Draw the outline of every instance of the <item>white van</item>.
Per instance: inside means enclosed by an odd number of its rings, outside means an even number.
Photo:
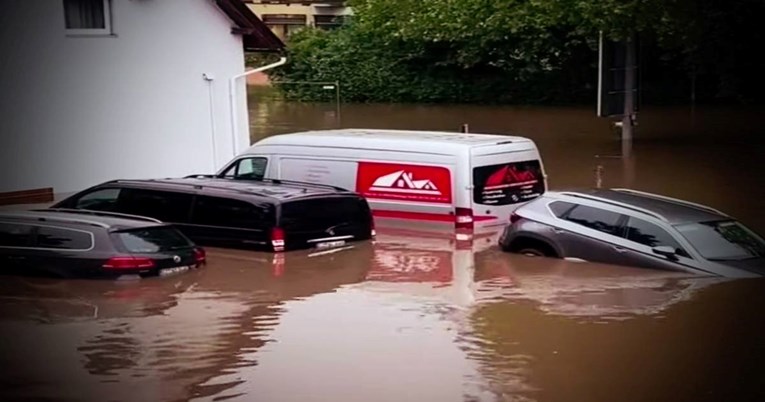
[[[547,188],[546,174],[536,145],[530,139],[513,136],[465,133],[361,129],[339,129],[295,133],[272,136],[257,142],[218,172],[219,177],[247,179],[270,178],[327,184],[356,191],[366,197],[376,218],[389,218],[393,220],[437,222],[459,229],[503,225],[508,224],[511,213],[519,206],[541,195]]]

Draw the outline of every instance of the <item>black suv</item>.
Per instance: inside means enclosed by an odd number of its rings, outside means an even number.
[[[103,212],[59,209],[30,210],[0,213],[0,270],[6,274],[38,275],[68,278],[77,277],[115,277],[128,274],[147,276],[172,274],[196,268],[205,262],[205,251],[196,245],[174,227],[150,218]]]
[[[194,241],[203,245],[273,251],[314,248],[323,249],[342,246],[348,242],[371,239],[374,235],[374,226],[371,211],[365,199],[357,193],[331,186],[281,180],[238,180],[218,179],[203,175],[182,178],[151,180],[122,180],[107,182],[85,190],[58,203],[53,207],[111,211],[152,217],[173,224]]]

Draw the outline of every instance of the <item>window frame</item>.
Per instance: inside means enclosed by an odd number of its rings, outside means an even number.
[[[0,224],[7,225],[13,225],[24,226],[28,227],[28,233],[26,233],[26,246],[20,246],[10,245],[12,246],[4,245],[0,245],[0,249],[28,249],[33,246],[36,240],[36,225],[24,222],[0,221]]]
[[[217,176],[219,178],[231,179],[236,180],[262,180],[266,178],[269,165],[269,158],[264,156],[246,156],[237,159],[224,168]],[[261,178],[257,179],[249,178],[238,178],[241,163],[246,160],[254,160],[256,159],[261,159],[265,161],[265,166],[263,170],[263,174]],[[233,171],[233,174],[230,175],[228,174]]]
[[[103,8],[104,28],[70,28],[67,26],[66,15],[66,4],[67,0],[62,0],[64,19],[64,28],[67,36],[76,37],[108,36],[113,36],[112,23],[112,0],[101,0],[103,4]]]
[[[564,214],[557,218],[565,221],[578,227],[588,229],[601,234],[614,237],[618,239],[622,239],[627,240],[625,236],[626,228],[626,223],[631,216],[620,212],[612,211],[597,206],[578,203],[574,203],[575,205],[567,210]],[[598,211],[606,212],[618,215],[619,217],[616,223],[615,228],[616,233],[611,233],[594,228],[569,219],[572,212],[577,210],[577,208],[589,208]]]
[[[690,259],[694,259],[687,250],[687,247],[683,245],[679,238],[672,233],[672,230],[668,230],[661,225],[642,218],[629,215],[624,223],[623,232],[623,238],[627,241],[638,246],[647,248],[648,250],[652,250],[656,247],[662,246],[663,245],[655,246],[650,246],[629,238],[630,220],[635,219],[633,220],[641,221],[647,224],[655,227],[662,231],[674,241],[678,247],[675,249],[677,257],[682,257]],[[681,249],[682,253],[676,251]],[[651,251],[652,256],[656,254]]]
[[[134,187],[121,187],[122,191],[119,196],[118,203],[119,207],[115,212],[153,218],[168,224],[183,225],[188,223],[190,219],[196,196],[194,193],[179,191],[141,187]],[[188,198],[184,202],[189,203],[183,205],[185,209],[182,214],[178,214],[182,220],[170,220],[165,217],[157,217],[152,214],[147,214],[142,211],[137,212],[129,209],[135,206],[136,195],[143,196],[149,195],[152,196],[165,197],[166,202],[168,199],[168,195],[172,197],[184,197]],[[177,203],[177,199],[171,201]],[[156,211],[159,212],[167,212],[165,211]]]
[[[69,207],[77,209],[90,209],[80,206],[80,204],[84,198],[100,192],[113,190],[117,190],[117,196],[114,200],[115,206],[119,205],[120,199],[126,187],[112,186],[107,187],[102,187],[94,189],[78,194],[73,198]],[[112,211],[96,209],[98,211],[112,212]]]
[[[32,230],[30,236],[31,241],[29,246],[0,246],[0,248],[11,249],[34,250],[43,251],[66,252],[85,252],[92,251],[95,247],[95,235],[90,231],[54,225],[48,225],[27,223],[7,222],[2,223],[24,225],[32,227]],[[38,247],[38,242],[39,228],[43,227],[52,228],[67,231],[78,232],[88,234],[90,241],[90,246],[87,248],[62,248],[42,247]]]
[[[197,194],[194,198],[191,213],[188,219],[188,225],[194,226],[216,228],[234,230],[241,230],[261,233],[267,231],[276,226],[276,217],[279,213],[277,206],[272,204],[274,222],[268,223],[266,219],[261,219],[259,227],[249,227],[242,225],[230,226],[232,225],[223,225],[221,221],[217,221],[214,225],[208,222],[200,221],[199,214],[200,209],[204,210],[210,207],[204,204],[210,203],[212,205],[216,204],[217,200],[224,200],[228,202],[235,203],[246,204],[251,210],[263,208],[263,205],[236,198],[232,198],[203,194]]]

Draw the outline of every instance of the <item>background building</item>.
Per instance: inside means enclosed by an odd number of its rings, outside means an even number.
[[[293,32],[307,26],[330,29],[340,26],[346,17],[352,14],[352,10],[346,6],[344,0],[321,0],[317,1],[301,0],[251,0],[245,1],[253,12],[282,40],[286,40]]]
[[[55,193],[67,193],[108,180],[124,178],[153,178],[212,172],[230,159],[234,151],[250,145],[245,80],[238,77],[245,72],[244,51],[280,51],[284,44],[239,0],[172,0],[150,1],[120,0],[70,0],[48,1],[7,0],[0,2],[0,124],[0,193],[51,187]]]

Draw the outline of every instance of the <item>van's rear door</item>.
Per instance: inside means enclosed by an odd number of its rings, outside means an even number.
[[[530,139],[526,141],[475,147],[471,149],[472,203],[474,218],[477,224],[507,224],[512,212],[521,205],[537,197],[546,191],[546,177],[539,153],[534,143]]]
[[[279,225],[284,231],[286,249],[300,249],[320,247],[324,245],[339,245],[347,242],[370,239],[373,228],[372,215],[368,204],[363,197],[356,195],[339,195],[309,198],[285,202],[281,206],[281,213]]]

